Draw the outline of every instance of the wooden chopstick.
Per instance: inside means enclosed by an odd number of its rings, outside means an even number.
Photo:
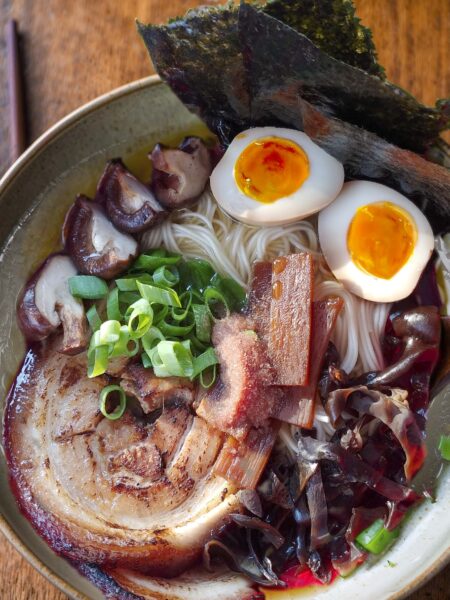
[[[9,129],[10,133],[9,137],[10,141],[10,159],[12,163],[22,154],[26,147],[26,140],[23,87],[23,82],[19,52],[17,24],[16,20],[8,20],[6,27],[7,70],[7,75],[9,98],[9,119],[10,125]]]

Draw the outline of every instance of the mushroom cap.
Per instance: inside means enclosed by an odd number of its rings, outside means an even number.
[[[176,150],[167,148],[160,144],[156,145],[150,156],[153,163],[152,187],[159,202],[164,206],[172,209],[186,206],[196,199],[204,190],[212,170],[212,161],[209,149],[201,139],[196,137],[187,137]]]
[[[151,190],[134,176],[125,166],[120,158],[109,161],[97,186],[96,201],[103,205],[110,219],[117,229],[129,233],[137,233],[147,230],[164,218],[166,211],[159,203]]]
[[[17,310],[19,325],[26,338],[30,341],[41,341],[59,328],[62,323],[64,333],[62,345],[60,351],[69,354],[75,354],[82,351],[87,346],[87,326],[83,303],[70,293],[68,281],[70,277],[77,275],[77,270],[71,259],[66,255],[58,253],[50,256],[31,277],[25,286],[19,299]]]
[[[138,253],[138,242],[130,235],[119,231],[108,218],[101,205],[89,199],[85,196],[79,195],[67,214],[63,228],[63,241],[68,252],[81,273],[98,276],[107,279],[111,279],[126,269]]]

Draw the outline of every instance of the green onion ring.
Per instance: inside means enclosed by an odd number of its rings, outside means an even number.
[[[100,329],[102,322],[95,305],[93,305],[87,310],[86,315],[88,321],[91,329],[94,332]]]
[[[169,313],[169,306],[165,305],[160,305],[160,307],[158,310],[154,309],[154,314],[153,323],[156,325],[161,321],[165,319],[165,318]]]
[[[181,309],[181,303],[178,295],[174,290],[170,289],[161,288],[156,286],[151,285],[143,284],[137,280],[137,285],[142,297],[146,299],[150,303],[156,303],[171,306],[175,306]]]
[[[182,343],[174,341],[162,340],[155,348],[154,356],[152,358],[159,367],[159,362],[160,360],[162,365],[172,376],[187,377],[192,377],[194,370],[191,350]],[[158,355],[159,356],[159,360],[155,357]]]
[[[121,326],[119,321],[113,320],[109,320],[102,323],[99,330],[98,339],[98,345],[103,345],[114,344],[119,341],[120,335],[120,330]]]
[[[106,297],[108,293],[108,285],[104,280],[96,276],[90,275],[76,275],[68,279],[69,290],[74,297],[89,300],[94,300]]]
[[[109,385],[102,389],[100,393],[100,404],[99,408],[104,417],[110,420],[115,420],[120,419],[123,415],[125,411],[126,407],[126,396],[124,390],[118,385]],[[106,409],[106,404],[109,394],[116,392],[119,394],[119,404],[116,408],[112,413],[108,413]]]
[[[145,352],[150,358],[151,353],[154,348],[159,342],[164,340],[165,338],[162,332],[156,327],[152,325],[148,330],[141,338],[142,345]]]
[[[111,320],[122,321],[123,316],[120,310],[119,301],[119,292],[118,288],[113,288],[108,295],[107,300],[107,305],[106,310],[108,319]]]
[[[169,256],[164,249],[156,249],[143,253],[137,258],[132,267],[132,270],[139,271],[141,270],[151,272],[162,266],[176,265],[181,259],[181,255],[175,255]]]
[[[141,338],[151,326],[153,321],[153,310],[149,302],[144,298],[141,299],[129,306],[124,317],[128,319],[128,327],[130,338],[135,339]],[[137,325],[134,324],[137,320]]]
[[[190,310],[193,297],[192,291],[186,291],[179,296],[181,304],[184,306],[184,299],[187,298],[188,300],[185,307],[181,309],[177,309],[176,307],[172,307],[171,312],[172,319],[176,321],[182,321],[187,317]]]
[[[216,288],[211,286],[205,289],[203,296],[205,301],[205,305],[214,321],[220,320],[213,312],[211,308],[211,303],[215,301],[219,302],[224,306],[225,310],[225,315],[227,318],[230,314],[230,309],[227,301],[224,295]]]
[[[108,346],[94,346],[88,350],[88,377],[93,378],[103,374],[106,372],[108,366],[109,348]]]
[[[201,371],[199,377],[201,386],[206,389],[212,387],[216,380],[217,374],[217,365],[211,365],[213,366],[209,367],[203,371]],[[211,371],[211,377],[209,381],[205,382],[205,373],[209,373],[207,372]]]
[[[174,266],[169,267],[165,265],[162,265],[155,270],[153,274],[153,281],[158,284],[172,288],[178,284],[180,280],[180,276],[177,268]]]
[[[168,323],[167,321],[163,320],[158,323],[158,326],[162,333],[167,337],[182,337],[186,336],[194,329],[195,323],[192,314],[188,313],[189,320],[192,322],[188,323],[185,325]],[[188,321],[187,317],[184,321]]]

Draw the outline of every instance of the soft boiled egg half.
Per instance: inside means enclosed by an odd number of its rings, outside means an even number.
[[[336,278],[349,290],[364,299],[381,302],[392,302],[407,297],[414,289],[433,251],[434,241],[432,229],[423,213],[409,200],[401,194],[383,185],[367,181],[352,181],[344,185],[342,191],[334,202],[320,213],[318,223],[319,239],[322,250],[328,265]]]
[[[247,224],[263,226],[279,225],[300,220],[323,209],[335,199],[342,187],[344,179],[344,170],[342,164],[319,147],[304,133],[296,130],[273,127],[260,127],[244,131],[235,137],[212,173],[210,180],[212,192],[220,207],[232,217]]]

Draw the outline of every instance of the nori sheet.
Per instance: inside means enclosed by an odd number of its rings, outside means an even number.
[[[448,223],[450,215],[450,172],[417,155],[400,149],[392,144],[420,153],[434,151],[433,159],[445,164],[448,159],[448,148],[438,133],[448,126],[450,103],[443,100],[437,109],[424,107],[407,93],[393,85],[328,55],[304,35],[258,8],[242,2],[240,7],[208,8],[191,11],[182,19],[165,26],[138,25],[158,73],[189,108],[198,113],[226,145],[238,132],[251,126],[266,125],[283,125],[305,131],[321,146],[344,164],[347,178],[364,178],[382,182],[403,192],[423,208],[427,202],[426,213],[438,230]],[[311,0],[295,0],[286,4],[298,11]],[[331,5],[347,4],[350,0],[332,0]],[[282,5],[281,0],[273,1],[272,6]]]
[[[167,26],[147,26],[137,22],[138,29],[148,49],[158,74],[166,81],[187,107],[201,116],[210,128],[223,139],[235,137],[233,132],[244,129],[250,125],[250,107],[244,66],[238,29],[238,11],[236,7],[226,6],[220,7],[201,8],[189,11],[183,19],[171,21]]]
[[[261,9],[267,14],[290,26],[297,31],[305,35],[319,48],[334,58],[384,79],[385,75],[384,68],[379,65],[375,47],[370,29],[364,27],[356,16],[352,0],[289,0],[268,0]]]
[[[449,125],[448,103],[436,108],[425,107],[405,91],[344,62],[331,57],[304,35],[252,5],[242,2],[240,7],[229,5],[222,8],[203,8],[188,12],[184,19],[177,20],[166,26],[146,26],[138,23],[139,31],[144,39],[158,73],[190,108],[197,110],[211,128],[226,138],[249,123],[259,122],[258,100],[252,96],[264,88],[296,85],[300,95],[328,114],[361,126],[402,147],[423,153],[435,144],[441,131]],[[276,0],[264,7],[293,21],[305,5],[305,15],[312,0],[295,0],[291,3]],[[331,10],[338,11],[347,8],[350,0],[325,0]],[[327,28],[326,23],[334,24],[334,13],[330,13],[329,21],[324,21],[315,36],[320,38]],[[350,36],[348,52],[355,54]],[[308,21],[310,29],[314,30],[313,21]]]
[[[397,190],[412,200],[427,216],[435,232],[439,232],[447,229],[450,222],[450,171],[442,166],[429,161],[412,151],[401,149],[374,134],[352,124],[325,115],[317,108],[300,97],[295,91],[284,89],[270,92],[264,99],[267,111],[265,116],[268,122],[301,130],[305,132],[314,142],[344,165],[346,179],[362,179],[380,182]]]

